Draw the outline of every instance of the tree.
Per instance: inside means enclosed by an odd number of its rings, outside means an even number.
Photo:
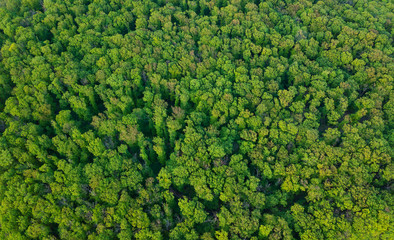
[[[391,1],[297,1],[195,0],[191,1],[159,0],[124,1],[118,0],[74,1],[2,0],[0,7],[0,239],[295,239],[391,239],[393,220],[392,208],[393,154],[393,73],[392,18],[393,6]]]

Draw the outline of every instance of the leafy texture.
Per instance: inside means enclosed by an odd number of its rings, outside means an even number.
[[[0,239],[266,239],[393,239],[394,113],[393,2],[360,0],[293,1],[199,0],[192,1],[158,0],[0,0]]]

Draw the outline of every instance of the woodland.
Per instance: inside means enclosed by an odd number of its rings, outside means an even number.
[[[363,240],[394,239],[394,167],[392,160],[394,153],[394,54],[393,41],[394,2],[390,0],[266,0],[0,0],[0,239],[23,240],[28,239],[151,240],[227,240],[294,239]]]

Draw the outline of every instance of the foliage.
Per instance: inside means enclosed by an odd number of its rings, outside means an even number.
[[[279,1],[213,0],[176,1],[152,0],[1,0],[0,8],[0,239],[325,239],[393,239],[393,197],[394,93],[393,28],[394,6],[392,1],[294,0]]]

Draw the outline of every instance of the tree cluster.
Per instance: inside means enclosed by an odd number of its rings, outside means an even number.
[[[0,239],[185,239],[189,240],[266,239],[393,239],[394,117],[394,84],[393,37],[394,5],[392,1],[347,0],[254,0],[0,0]]]

